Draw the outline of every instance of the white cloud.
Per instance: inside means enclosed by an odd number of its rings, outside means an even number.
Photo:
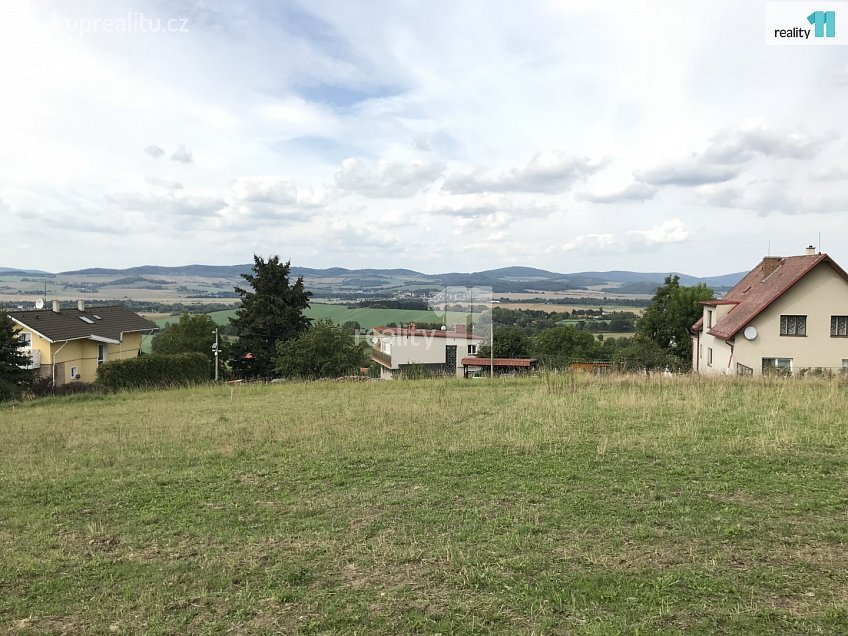
[[[105,195],[104,199],[118,208],[125,211],[145,213],[151,215],[212,217],[224,207],[224,201],[218,197],[182,193],[178,192],[163,193],[153,192],[142,193],[138,192],[118,192]]]
[[[369,248],[396,251],[403,249],[403,243],[398,237],[378,227],[372,228],[366,228],[342,218],[337,217],[329,220],[323,233],[324,241],[336,249],[342,251],[360,250]]]
[[[674,218],[660,224],[650,229],[642,231],[632,231],[628,233],[632,236],[640,238],[649,244],[677,243],[685,241],[689,236],[690,233],[685,229],[682,222],[678,219]]]
[[[171,160],[174,161],[186,164],[193,163],[193,156],[191,152],[187,149],[185,145],[180,145],[177,149],[171,156]]]
[[[152,144],[147,146],[144,150],[144,152],[154,158],[158,158],[162,156],[166,152],[162,148],[154,144]]]
[[[162,188],[168,190],[183,190],[183,184],[177,181],[152,177],[146,177],[144,181],[150,185]]]
[[[592,234],[580,235],[574,238],[562,245],[562,250],[567,252],[572,251],[586,251],[593,250],[607,251],[613,249],[620,249],[621,245],[621,240],[611,233],[590,233]]]
[[[444,172],[444,164],[416,160],[405,162],[381,160],[374,164],[361,158],[348,158],[343,161],[340,169],[335,176],[335,182],[338,188],[372,198],[407,198],[416,194],[431,184]]]
[[[606,164],[608,160],[592,160],[586,157],[575,157],[559,152],[556,153],[538,153],[530,160],[525,168],[514,168],[507,172],[495,176],[486,174],[482,169],[471,172],[457,173],[448,176],[442,188],[446,192],[457,194],[496,192],[519,192],[555,194],[565,192],[575,183],[597,172]]]
[[[563,244],[561,250],[568,252],[574,251],[583,253],[596,252],[622,253],[642,251],[647,247],[654,247],[666,244],[680,243],[686,241],[690,234],[679,219],[674,218],[646,230],[632,230],[622,234],[606,233],[595,233],[580,235]]]
[[[803,159],[814,158],[832,139],[828,135],[814,136],[801,129],[781,129],[762,123],[745,127],[725,130],[714,136],[711,144],[704,153],[703,158],[708,161],[727,164],[736,164],[749,162],[758,154],[765,157]]]
[[[748,210],[756,213],[761,216],[767,216],[774,213],[792,215],[848,212],[848,197],[833,194],[824,196],[819,195],[813,190],[803,196],[794,193],[789,184],[778,182],[767,182],[748,186],[744,188],[735,186],[706,187],[699,190],[698,196],[706,204],[721,208]]]
[[[682,161],[665,163],[636,174],[637,178],[647,184],[655,186],[668,185],[688,187],[716,183],[722,183],[734,179],[742,173],[742,169],[737,166],[731,166],[707,164],[698,160],[688,159]]]
[[[595,203],[608,204],[636,202],[641,202],[652,199],[658,192],[658,188],[642,183],[637,182],[618,190],[605,193],[584,193],[578,196],[579,199]]]

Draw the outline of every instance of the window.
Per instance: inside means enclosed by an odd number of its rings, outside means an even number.
[[[78,367],[74,366],[72,366],[70,370],[70,375],[72,380],[78,379],[79,374],[78,369]]]
[[[830,333],[831,337],[835,337],[848,336],[848,316],[832,316],[831,318]]]
[[[747,366],[740,363],[736,364],[737,375],[742,376],[753,376],[753,368]]]
[[[712,366],[713,358],[713,352],[712,348],[708,347],[707,350],[707,364],[708,366]]]
[[[711,328],[713,323],[713,311],[708,309],[706,312],[706,326],[707,328]]]
[[[806,336],[806,316],[802,315],[782,315],[780,318],[780,336]]]
[[[703,359],[703,345],[699,345],[699,358]]]
[[[21,332],[22,338],[22,343],[21,348],[31,348],[32,344],[32,334],[29,332]]]
[[[89,318],[85,316],[79,316],[79,319],[84,322],[88,324],[94,324],[94,321]]]
[[[467,354],[472,355],[476,354],[477,350],[477,345],[475,344],[469,344],[467,348]]]
[[[103,344],[98,344],[98,355],[97,362],[98,366],[102,365],[106,361],[107,357],[107,345]]]
[[[786,358],[762,358],[762,371],[764,375],[787,375],[791,374],[792,364],[792,359]]]

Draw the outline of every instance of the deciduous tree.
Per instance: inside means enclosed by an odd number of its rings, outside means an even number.
[[[691,367],[691,348],[690,327],[702,316],[702,306],[698,303],[714,298],[713,291],[704,284],[689,287],[680,285],[678,275],[666,277],[664,285],[658,288],[653,298],[652,303],[646,310],[638,325],[639,334],[655,343],[665,351],[679,359],[681,364],[686,367]]]
[[[352,335],[346,333],[344,329],[327,320],[317,322],[296,338],[278,343],[277,370],[281,376],[311,379],[342,376],[356,373],[367,361],[363,343],[357,343]]]
[[[207,314],[193,314],[185,313],[180,318],[178,322],[168,325],[153,338],[152,347],[154,353],[168,355],[194,352],[203,353],[212,363],[215,338],[216,323]],[[219,339],[219,346],[224,347],[223,340]]]

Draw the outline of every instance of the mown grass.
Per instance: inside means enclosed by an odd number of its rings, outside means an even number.
[[[0,629],[18,633],[471,633],[582,634],[844,633],[848,624],[848,443],[846,386],[837,382],[561,377],[502,381],[422,381],[352,384],[327,383],[224,387],[46,400],[0,411]]]

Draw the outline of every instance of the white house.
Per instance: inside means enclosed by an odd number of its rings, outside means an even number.
[[[373,329],[371,359],[381,366],[381,379],[399,378],[410,365],[420,369],[425,373],[432,375],[454,375],[460,378],[463,374],[462,359],[475,354],[483,338],[467,332],[465,325],[457,325],[451,330],[418,329],[413,323],[406,328],[378,327]]]
[[[721,374],[758,375],[764,373],[787,373],[796,374],[812,371],[839,372],[848,369],[848,274],[826,254],[818,254],[810,246],[804,256],[766,257],[721,299],[703,302],[703,317],[691,328],[693,347],[693,369],[700,374],[711,375]]]

